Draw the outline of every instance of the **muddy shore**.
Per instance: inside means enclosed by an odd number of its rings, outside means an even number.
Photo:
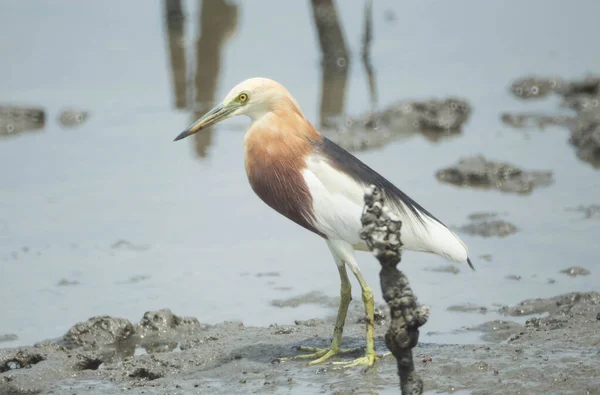
[[[179,317],[166,310],[146,313],[138,324],[112,317],[95,317],[74,326],[60,339],[38,343],[31,347],[0,349],[0,394],[154,394],[337,393],[399,393],[395,362],[391,355],[379,360],[374,368],[367,370],[356,368],[342,370],[331,364],[308,366],[302,360],[282,361],[278,358],[295,355],[298,345],[327,347],[331,333],[332,318],[297,321],[295,325],[272,325],[266,328],[250,327],[234,322],[206,325],[192,317]],[[420,343],[415,350],[417,370],[424,379],[427,393],[451,393],[464,390],[474,394],[556,393],[567,394],[600,394],[600,292],[566,294],[547,299],[528,300],[514,306],[503,306],[497,311],[506,316],[506,321],[491,321],[483,325],[459,330],[480,331],[487,343],[474,345],[436,344]],[[345,330],[344,347],[363,347],[364,337],[360,302],[353,301]],[[378,353],[386,351],[382,337],[388,324],[386,306],[380,306],[376,329]],[[462,314],[480,314],[482,309],[459,309],[457,321]],[[531,316],[523,325],[511,320],[517,316]],[[336,358],[343,361],[359,356],[362,351]]]
[[[513,82],[509,90],[517,97],[524,100],[541,99],[553,94],[563,98],[560,107],[575,111],[575,115],[563,115],[532,113],[505,113],[501,115],[501,119],[504,124],[518,129],[536,127],[541,130],[547,126],[554,125],[568,128],[570,132],[569,143],[574,146],[579,159],[590,164],[595,168],[600,168],[600,77],[593,75],[589,75],[579,80],[569,81],[556,77],[546,77],[530,76],[521,78]]]

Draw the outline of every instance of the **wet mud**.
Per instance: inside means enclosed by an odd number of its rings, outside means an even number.
[[[471,223],[462,226],[458,228],[459,231],[470,235],[475,235],[483,237],[497,237],[501,238],[506,237],[517,232],[518,230],[517,226],[509,222],[499,218],[497,213],[475,213],[469,216]]]
[[[166,310],[148,313],[135,325],[127,320],[104,316],[76,324],[64,337],[32,346],[0,350],[0,394],[52,393],[57,394],[119,394],[125,392],[133,394],[179,394],[314,393],[399,393],[395,360],[390,356],[382,358],[373,369],[338,369],[334,363],[308,367],[305,360],[283,360],[279,358],[296,355],[298,346],[328,347],[334,318],[299,321],[294,325],[273,325],[267,328],[247,327],[238,322],[227,322],[215,325],[204,325],[194,318],[177,316]],[[561,295],[547,299],[526,300],[515,306],[503,306],[498,311],[508,319],[491,321],[464,330],[480,332],[487,344],[468,345],[420,343],[414,350],[416,369],[424,380],[426,391],[449,393],[462,390],[475,394],[551,393],[572,394],[600,394],[600,328],[600,293],[591,292]],[[360,303],[353,301],[345,329],[344,347],[364,347],[364,331]],[[388,325],[387,310],[382,306],[376,326],[378,352],[386,351],[382,337]],[[480,314],[490,310],[484,306],[465,305],[451,308],[459,314]],[[359,357],[364,349],[333,359],[339,361]],[[529,316],[525,324],[511,321],[512,316]]]
[[[271,305],[277,307],[283,308],[288,307],[297,307],[301,305],[310,304],[319,305],[323,307],[327,307],[336,308],[339,304],[339,298],[331,298],[321,292],[310,292],[300,295],[291,297],[284,299],[276,299],[271,301]]]
[[[36,107],[28,107],[6,106],[0,105],[0,137],[6,137],[16,135],[25,132],[38,132],[43,130],[45,124],[46,116],[44,109]]]
[[[524,113],[520,114],[506,113],[501,115],[501,119],[506,125],[517,128],[536,127],[542,129],[549,125],[555,125],[568,128],[570,132],[569,142],[575,147],[577,155],[580,159],[591,164],[594,168],[600,168],[600,76],[588,76],[578,81],[568,81],[558,78],[548,78],[533,76],[528,76],[519,79],[512,84],[510,90],[516,96],[522,99],[538,99],[553,94],[563,97],[560,107],[574,110],[575,115],[560,115],[533,113]]]
[[[484,306],[479,306],[474,304],[468,303],[466,304],[449,306],[447,309],[448,311],[461,312],[469,313],[470,312],[478,312],[484,314],[488,311],[488,308]]]
[[[45,128],[48,115],[46,110],[40,107],[26,107],[0,104],[0,137],[9,137],[28,132],[41,132]],[[89,117],[89,112],[77,109],[65,109],[57,115],[57,121],[63,128],[73,128],[82,125]]]
[[[482,334],[481,338],[486,342],[498,344],[506,342],[512,334],[518,333],[522,330],[523,326],[517,322],[502,320],[491,320],[493,321],[488,321],[476,326],[466,328],[463,330],[470,331],[481,332]]]
[[[7,342],[11,341],[18,340],[18,336],[16,334],[12,334],[8,333],[10,334],[0,334],[0,342]]]
[[[430,141],[437,142],[446,138],[460,135],[463,127],[470,117],[472,110],[467,100],[456,98],[446,98],[421,101],[405,100],[399,101],[380,111],[374,111],[355,118],[347,118],[336,127],[323,128],[323,133],[330,139],[349,151],[362,151],[382,147],[394,140],[420,134]]]
[[[573,121],[573,117],[563,116],[555,116],[536,113],[513,114],[509,113],[503,113],[501,116],[501,121],[508,126],[519,129],[537,127],[535,128],[544,129],[549,126],[553,125],[564,126],[568,126]]]
[[[561,273],[565,274],[571,277],[582,276],[586,276],[590,274],[591,273],[588,269],[581,267],[577,266],[573,266],[568,268],[561,271]]]
[[[509,163],[487,160],[481,155],[460,159],[457,165],[439,170],[436,174],[437,179],[442,182],[451,184],[462,187],[473,187],[485,189],[497,189],[503,192],[521,194],[529,194],[536,188],[549,185],[553,183],[552,171],[523,170]]]
[[[76,109],[67,109],[63,111],[58,115],[58,121],[63,127],[72,128],[79,126],[86,122],[89,117],[89,112],[84,110]]]

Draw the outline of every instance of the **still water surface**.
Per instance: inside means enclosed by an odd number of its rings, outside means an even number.
[[[184,23],[167,29],[163,1],[54,2],[25,0],[0,2],[1,104],[44,108],[46,120],[42,129],[0,137],[0,334],[15,333],[19,339],[1,345],[16,346],[62,335],[74,323],[102,313],[137,321],[145,311],[169,307],[177,314],[194,316],[207,323],[238,319],[249,325],[281,324],[331,314],[332,310],[311,304],[281,309],[270,302],[316,290],[332,297],[339,294],[339,276],[324,242],[266,207],[250,190],[243,167],[243,131],[248,121],[242,117],[227,121],[199,139],[172,143],[174,136],[245,77],[265,76],[278,80],[291,91],[314,126],[320,126],[323,115],[357,116],[400,100],[455,96],[468,100],[474,110],[460,137],[433,143],[417,135],[357,154],[448,225],[464,225],[472,212],[497,211],[520,229],[518,233],[502,239],[460,235],[469,247],[477,272],[462,267],[459,275],[426,270],[446,264],[440,257],[407,252],[402,263],[420,300],[432,307],[432,316],[423,331],[443,333],[421,337],[421,341],[475,341],[475,335],[451,335],[455,329],[496,318],[494,314],[462,314],[445,311],[449,305],[472,303],[488,307],[577,290],[597,290],[600,278],[598,237],[600,222],[566,208],[600,203],[600,172],[577,158],[564,129],[554,128],[522,134],[500,123],[501,111],[555,111],[559,99],[523,103],[511,96],[506,88],[515,78],[531,73],[577,79],[597,70],[600,54],[591,43],[600,33],[597,21],[600,4],[593,0],[575,2],[542,0],[490,2],[374,1],[372,54],[374,93],[360,58],[365,14],[363,2],[341,2],[337,11],[351,62],[340,95],[322,103],[321,55],[310,3],[266,0],[247,2],[183,2]],[[555,183],[524,196],[439,184],[435,171],[453,164],[461,157],[480,153],[489,159],[507,161],[525,169],[552,170]],[[90,116],[78,127],[67,128],[58,123],[59,112],[69,108],[88,110]],[[357,257],[367,280],[378,290],[378,263],[366,252]],[[590,276],[570,278],[558,272],[575,264],[591,270]],[[512,274],[523,276],[520,282],[504,278]],[[491,263],[478,257],[490,253]],[[355,285],[354,299],[361,300]],[[256,275],[275,271],[275,276]]]

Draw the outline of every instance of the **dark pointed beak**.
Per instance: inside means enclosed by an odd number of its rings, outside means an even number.
[[[191,125],[174,139],[174,141],[180,140],[196,133],[202,130],[227,118],[235,109],[235,107],[226,106],[222,104],[219,104],[198,120]]]

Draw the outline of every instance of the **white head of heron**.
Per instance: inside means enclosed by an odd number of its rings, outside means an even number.
[[[275,110],[282,104],[291,105],[301,114],[300,108],[297,103],[287,90],[280,84],[270,79],[264,78],[252,78],[244,81],[235,86],[226,96],[224,100],[178,135],[174,140],[177,141],[189,136],[219,122],[232,117],[240,115],[247,115],[254,121],[260,118],[266,114]]]

